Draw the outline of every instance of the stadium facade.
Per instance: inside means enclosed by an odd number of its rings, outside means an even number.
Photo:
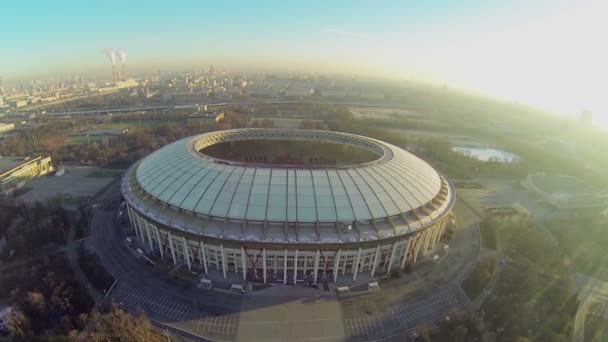
[[[235,273],[240,277],[256,281],[285,283],[334,281],[346,275],[354,280],[364,271],[373,277],[382,276],[416,262],[435,247],[444,234],[455,199],[455,191],[450,181],[425,162],[407,151],[378,140],[351,134],[317,130],[265,129],[236,129],[202,134],[177,141],[154,152],[131,167],[122,179],[122,189],[130,222],[141,242],[160,257],[206,273],[215,271],[225,276]],[[200,150],[217,143],[247,140],[302,141],[309,141],[348,145],[371,152],[378,158],[368,162],[343,166],[289,165],[247,163],[210,157]]]

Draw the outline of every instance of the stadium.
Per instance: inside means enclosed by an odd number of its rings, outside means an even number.
[[[358,275],[380,277],[414,264],[433,249],[443,236],[455,199],[454,188],[449,180],[421,159],[398,147],[372,138],[333,131],[284,129],[261,129],[248,128],[205,133],[168,144],[133,165],[125,174],[121,186],[130,222],[139,240],[151,253],[192,270],[227,278],[236,277],[257,282],[310,283],[356,280]]]

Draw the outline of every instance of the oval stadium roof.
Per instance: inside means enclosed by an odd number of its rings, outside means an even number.
[[[438,173],[424,161],[403,149],[378,140],[344,133],[312,130],[262,129],[240,129],[208,133],[180,140],[161,148],[142,160],[136,167],[136,178],[139,185],[147,194],[171,207],[200,215],[233,220],[275,222],[292,222],[309,223],[367,221],[385,218],[409,212],[432,201],[441,190],[442,180]],[[302,140],[321,140],[354,144],[379,154],[379,159],[373,162],[345,167],[314,167],[266,165],[238,163],[217,159],[198,152],[202,147],[225,141],[249,139]]]

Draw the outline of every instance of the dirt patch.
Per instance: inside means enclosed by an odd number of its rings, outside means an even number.
[[[43,142],[44,145],[50,150],[57,150],[64,145],[65,141],[67,140],[67,136],[59,136],[61,137],[50,138]]]

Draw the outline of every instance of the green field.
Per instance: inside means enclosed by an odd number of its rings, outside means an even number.
[[[68,138],[64,141],[64,145],[79,145],[86,144],[90,142],[92,143],[93,142],[101,140],[104,137],[100,135],[96,135],[94,136],[89,136],[91,137],[83,136],[74,136],[66,137]]]
[[[114,121],[110,123],[106,123],[94,125],[89,128],[89,130],[119,129],[130,129],[139,127],[146,128],[150,128],[167,124],[180,124],[184,122],[184,120],[177,120],[155,119],[150,119],[146,120],[142,119],[141,122],[139,120],[119,121],[118,122]]]

